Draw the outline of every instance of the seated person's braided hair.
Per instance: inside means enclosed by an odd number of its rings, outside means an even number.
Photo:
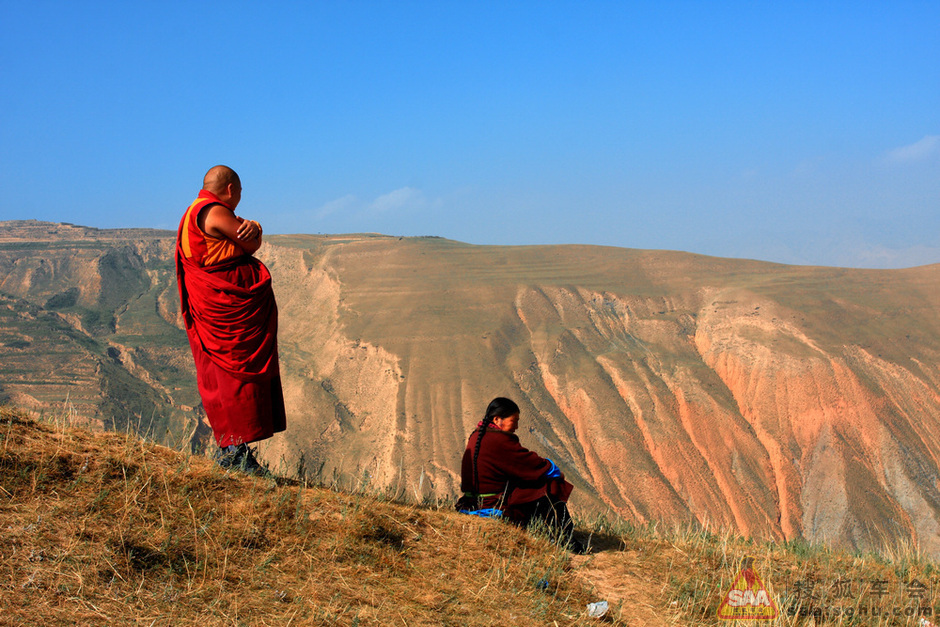
[[[483,437],[495,418],[505,418],[520,413],[518,405],[510,399],[503,397],[497,397],[491,401],[487,408],[485,415],[478,428],[479,434],[476,442],[472,461],[474,480],[474,488],[477,494],[479,494],[479,481],[477,463]]]

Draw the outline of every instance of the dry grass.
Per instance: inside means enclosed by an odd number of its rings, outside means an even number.
[[[590,556],[573,560],[575,569],[586,579],[605,583],[612,606],[611,617],[628,624],[643,625],[655,624],[649,619],[641,619],[645,607],[651,608],[658,624],[708,626],[735,624],[789,626],[804,625],[927,626],[921,619],[940,626],[940,572],[936,563],[909,545],[888,547],[878,553],[853,554],[799,541],[782,542],[758,541],[727,532],[713,532],[706,529],[638,527],[622,522],[601,520],[584,522],[579,526],[601,530],[601,550]],[[730,621],[718,619],[717,611],[748,558],[754,558],[753,567],[779,610],[777,619],[770,621]],[[617,580],[610,581],[611,573],[617,573]]]
[[[577,580],[567,575],[568,556],[545,541],[505,525],[452,513],[387,502],[374,496],[346,494],[223,473],[204,458],[188,456],[120,434],[101,434],[33,421],[14,411],[0,409],[0,544],[2,624],[293,625],[330,624],[353,625],[368,624],[399,625],[582,624],[587,593]]]
[[[225,473],[204,458],[187,455],[122,434],[94,433],[60,424],[34,421],[13,410],[0,408],[0,563],[4,575],[0,581],[0,624],[287,625],[582,625],[602,623],[641,626],[720,625],[716,611],[748,555],[781,611],[773,625],[919,625],[913,609],[938,607],[940,571],[912,547],[897,547],[880,555],[854,555],[799,543],[760,542],[709,530],[636,527],[618,519],[598,517],[578,525],[591,534],[592,554],[572,557],[543,539],[506,525],[456,514],[443,507],[392,502],[379,495],[301,486]],[[600,621],[586,617],[585,604],[602,599],[610,601],[611,611]]]

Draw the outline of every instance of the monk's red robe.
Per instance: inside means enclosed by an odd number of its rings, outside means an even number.
[[[473,454],[480,433],[478,428],[471,434],[462,460],[461,481],[462,490],[465,494],[482,496],[482,508],[499,507],[504,510],[504,515],[511,520],[516,519],[516,507],[547,496],[566,503],[574,487],[562,478],[549,478],[545,476],[550,467],[549,461],[535,453],[522,447],[516,435],[490,426],[483,437],[477,461],[477,473],[480,485],[476,485],[473,470]]]
[[[214,203],[229,207],[208,191],[202,190],[181,221],[177,237],[176,266],[182,313],[197,372],[197,383],[202,402],[219,447],[265,439],[287,427],[280,379],[277,349],[277,309],[268,269],[253,256],[239,252],[218,254],[226,244],[203,233],[197,223],[199,213]],[[202,265],[213,253],[217,259],[215,265]]]

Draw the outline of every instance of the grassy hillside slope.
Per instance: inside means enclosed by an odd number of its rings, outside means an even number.
[[[700,626],[726,624],[716,614],[748,557],[778,613],[767,625],[924,625],[940,604],[940,575],[934,563],[905,548],[890,555],[851,555],[801,543],[759,543],[729,534],[638,528],[617,519],[597,518],[579,523],[580,532],[591,544],[590,554],[572,557],[541,538],[496,521],[478,520],[432,504],[418,505],[388,500],[380,493],[346,493],[327,488],[224,473],[207,460],[115,433],[94,433],[59,422],[37,422],[10,408],[0,408],[0,548],[2,625],[394,625],[595,625],[599,620],[588,616],[586,604],[603,600],[610,606],[600,623],[649,627],[672,625]]]
[[[587,594],[583,585],[566,575],[567,557],[546,542],[504,525],[451,513],[386,502],[376,496],[346,494],[224,473],[205,460],[118,434],[103,434],[32,421],[13,411],[0,410],[0,522],[4,530],[0,551],[6,579],[0,584],[1,624],[347,624],[489,625],[497,622],[517,624],[576,623]]]

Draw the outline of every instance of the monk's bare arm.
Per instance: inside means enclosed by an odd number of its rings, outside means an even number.
[[[241,223],[237,231],[238,238],[242,240],[252,240],[257,239],[260,247],[262,235],[262,229],[259,222],[252,220],[244,219]]]
[[[230,240],[242,249],[246,254],[252,254],[257,251],[262,242],[262,231],[259,223],[252,220],[243,220],[235,216],[233,212],[219,205],[214,205],[209,207],[205,214],[199,217],[201,223],[204,216],[204,223],[200,225],[206,233],[214,237],[220,238],[224,237]]]

